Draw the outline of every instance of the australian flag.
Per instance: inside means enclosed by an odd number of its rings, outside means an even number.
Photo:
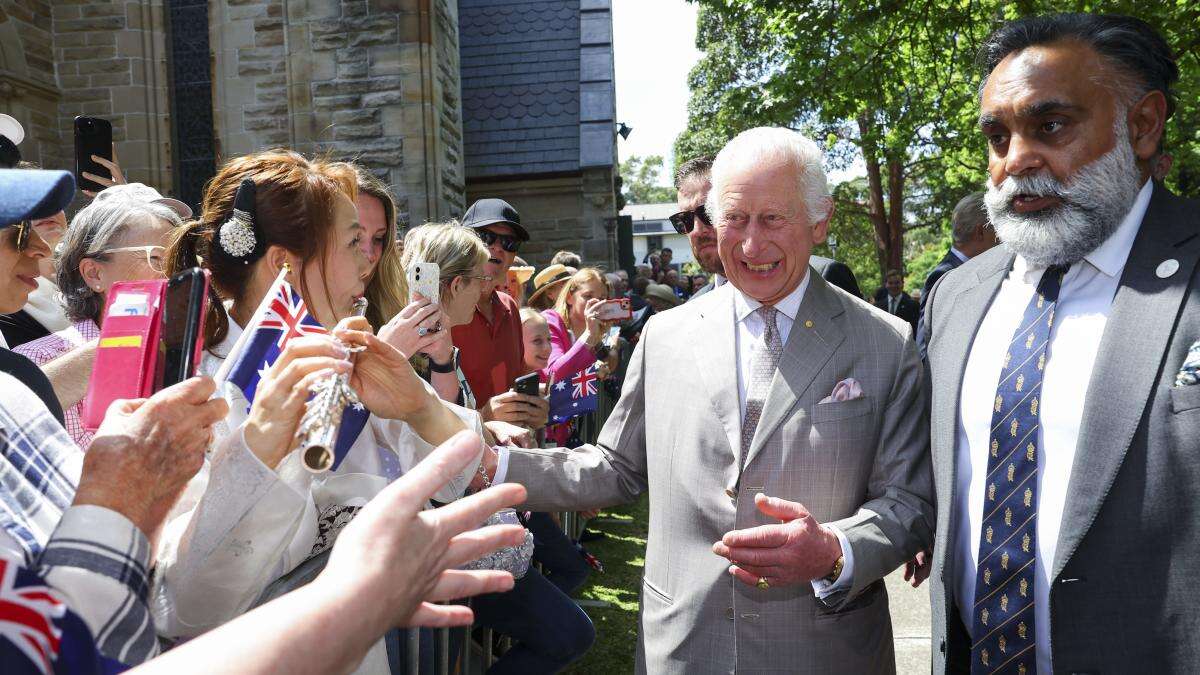
[[[127,667],[99,654],[89,631],[82,619],[69,610],[63,598],[32,571],[23,567],[14,558],[0,557],[0,672],[7,674],[102,674],[123,672]]]
[[[293,338],[308,335],[326,335],[330,332],[308,312],[304,300],[290,285],[281,274],[249,323],[228,357],[226,382],[236,387],[244,397],[247,414],[253,401],[260,380],[279,356],[288,342]],[[369,413],[360,403],[345,409],[336,442],[333,468],[336,469],[366,424]]]
[[[598,401],[598,383],[597,368],[593,366],[563,381],[557,382],[552,386],[550,396],[550,422],[556,424],[596,410]]]

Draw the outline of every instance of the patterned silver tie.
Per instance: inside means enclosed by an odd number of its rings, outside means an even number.
[[[756,311],[764,322],[763,342],[752,356],[747,391],[746,412],[743,420],[741,436],[741,460],[743,468],[763,410],[763,406],[779,363],[783,348],[776,322],[778,311],[772,306],[762,305]]]

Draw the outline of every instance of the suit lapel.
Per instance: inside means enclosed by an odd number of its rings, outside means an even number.
[[[792,413],[798,402],[808,390],[816,376],[832,356],[846,337],[835,319],[845,311],[824,278],[813,274],[792,326],[768,395],[763,405],[763,411],[746,459],[743,465],[748,467],[778,426]]]
[[[934,372],[932,396],[932,458],[937,484],[949,487],[948,504],[957,504],[957,433],[962,381],[974,338],[983,319],[1011,267],[1014,255],[1000,249],[976,265],[955,274],[973,274],[972,281],[965,283],[957,295],[939,302],[939,317],[949,317],[935,324],[936,349],[931,345],[929,352],[930,367]],[[943,570],[947,570],[953,558],[950,553],[955,547],[953,543],[940,549]],[[939,524],[949,521],[939,517]]]
[[[705,308],[698,316],[691,343],[694,350],[696,367],[705,383],[709,398],[714,406],[717,417],[726,431],[731,454],[737,456],[740,452],[740,414],[736,356],[733,293],[724,286],[711,290],[714,302],[704,302]]]
[[[1051,580],[1057,578],[1091,526],[1113,483],[1158,380],[1160,368],[1200,253],[1200,241],[1189,213],[1183,213],[1180,201],[1158,184],[1130,252],[1101,341],[1089,385],[1063,516]],[[1156,271],[1161,262],[1171,259],[1178,261],[1178,270],[1166,278],[1159,278]]]

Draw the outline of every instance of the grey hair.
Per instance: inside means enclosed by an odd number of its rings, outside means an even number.
[[[735,167],[750,164],[760,165],[772,162],[782,162],[795,167],[798,181],[797,191],[805,205],[810,227],[831,215],[832,203],[826,174],[822,165],[822,153],[814,142],[798,132],[776,127],[759,127],[741,132],[726,144],[715,158],[711,171],[711,189],[707,198],[706,209],[715,225],[723,220],[721,197],[727,173]]]
[[[980,191],[965,196],[955,205],[952,216],[952,236],[954,244],[961,244],[972,240],[980,229],[988,225],[988,220],[986,206],[984,200],[984,192]]]
[[[105,250],[112,248],[112,243],[132,225],[153,218],[165,221],[176,227],[182,225],[178,213],[162,204],[124,198],[96,201],[79,211],[71,222],[55,254],[58,286],[64,297],[67,317],[73,322],[90,319],[98,323],[103,310],[104,296],[87,285],[80,270],[80,263],[86,258],[103,259]]]

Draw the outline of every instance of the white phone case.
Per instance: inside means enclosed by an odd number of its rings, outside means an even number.
[[[414,294],[420,294],[434,304],[439,304],[440,276],[439,264],[426,262],[412,264],[407,271],[407,279],[409,290],[409,299],[411,303]]]

